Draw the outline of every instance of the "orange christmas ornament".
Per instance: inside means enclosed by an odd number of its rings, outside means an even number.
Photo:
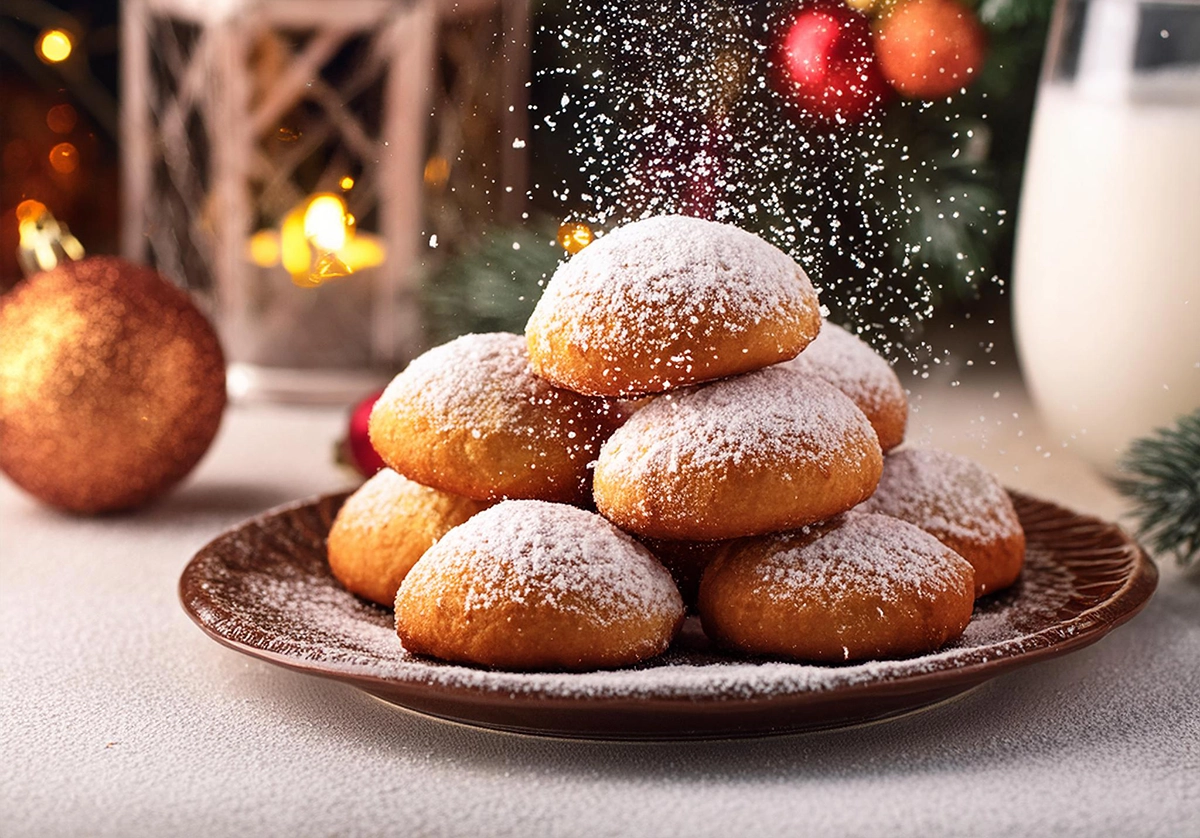
[[[969,85],[981,68],[985,52],[985,36],[981,25],[972,11],[956,0],[907,0],[882,17],[876,29],[875,48],[881,72],[889,84],[902,95],[912,98],[931,99],[949,95]]]
[[[181,480],[199,460],[215,436],[226,401],[224,359],[212,327],[187,296],[152,269],[112,257],[92,257],[31,276],[0,301],[0,468],[18,485],[45,503],[70,511],[90,513],[129,508],[148,501]]]

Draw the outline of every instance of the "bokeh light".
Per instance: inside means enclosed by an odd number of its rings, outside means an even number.
[[[77,148],[69,142],[63,142],[54,146],[49,153],[49,161],[52,168],[60,174],[69,174],[75,172],[79,165],[79,156]]]
[[[449,162],[446,158],[439,156],[432,156],[427,161],[424,170],[424,181],[427,186],[434,188],[440,188],[445,185],[448,181],[450,173],[450,166]]]
[[[33,221],[42,216],[47,210],[46,206],[41,202],[34,199],[27,199],[22,201],[17,205],[15,213],[19,223],[23,223]]]
[[[560,246],[570,254],[578,253],[593,241],[594,235],[590,227],[585,223],[578,221],[566,221],[559,226],[556,237]]]
[[[60,104],[49,109],[46,116],[46,123],[48,128],[55,133],[62,134],[68,134],[75,128],[78,118],[76,110],[70,104]]]
[[[278,263],[281,257],[280,238],[273,230],[263,230],[254,234],[248,242],[248,254],[251,261],[261,267],[270,267]]]
[[[40,34],[36,47],[39,58],[48,63],[60,63],[70,57],[73,49],[73,43],[70,34],[60,29],[49,29]]]

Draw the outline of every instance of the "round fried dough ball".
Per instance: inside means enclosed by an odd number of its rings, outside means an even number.
[[[858,504],[875,490],[882,466],[882,454],[873,428],[851,399],[824,380],[777,366],[657,398],[630,418],[602,447],[596,467],[593,489],[597,510],[622,528],[649,538],[712,541],[792,529],[831,517]]]
[[[934,651],[961,634],[970,620],[974,599],[973,571],[969,563],[930,535],[908,523],[883,515],[851,513],[812,528],[733,542],[709,564],[701,583],[698,605],[704,631],[717,643],[745,653],[826,662],[902,657]]]
[[[1000,590],[1014,583],[1021,573],[1025,554],[1025,535],[1010,497],[995,476],[970,459],[938,449],[910,449],[891,453],[885,458],[883,474],[877,492],[860,507],[861,511],[887,514],[907,521],[928,532],[969,561],[975,569],[976,596],[980,596]]]
[[[448,531],[489,506],[488,502],[474,500],[421,485],[389,469],[383,469],[367,481],[347,499],[335,517],[328,536],[327,551],[331,571],[341,584],[353,593],[390,608],[402,579],[427,549]]]
[[[816,339],[795,358],[784,365],[801,372],[821,377],[849,396],[867,417],[876,431],[882,449],[885,453],[903,442],[907,422],[908,408],[907,394],[889,363],[875,352],[867,343],[838,325],[824,322]]]
[[[401,584],[395,603],[397,632],[407,651],[457,662],[517,670],[584,670],[630,665],[666,650],[684,619],[684,606],[668,572],[645,548],[598,515],[571,506],[535,501],[504,501],[448,533],[423,556]]]
[[[759,237],[731,225],[681,216],[659,216],[628,224],[599,239],[562,265],[554,274],[525,328],[531,362],[536,373],[559,385],[583,393],[611,396],[648,394],[750,371],[794,357],[815,337],[821,324],[816,292],[802,268],[791,257]]]
[[[369,436],[374,447],[390,467],[419,483],[475,499],[527,498],[576,503],[589,499],[590,469],[600,445],[621,418],[608,402],[558,388],[533,374],[529,366],[523,338],[511,333],[468,334],[423,353],[393,380],[376,403],[369,420]]]

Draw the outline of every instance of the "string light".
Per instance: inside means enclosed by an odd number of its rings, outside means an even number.
[[[66,225],[58,222],[45,204],[32,198],[20,202],[15,210],[18,221],[19,243],[17,251],[18,260],[24,273],[28,275],[38,271],[52,269],[61,261],[60,257],[78,261],[85,255],[82,245],[70,232]]]
[[[37,43],[37,53],[40,59],[47,63],[59,63],[66,60],[71,55],[73,48],[73,42],[69,33],[60,29],[50,29],[42,32]]]
[[[47,211],[47,207],[41,202],[34,199],[27,199],[22,201],[17,205],[15,213],[19,223],[35,220]]]
[[[343,191],[347,191],[354,187],[355,179],[351,176],[347,175],[347,176],[342,177],[339,183],[340,187]]]

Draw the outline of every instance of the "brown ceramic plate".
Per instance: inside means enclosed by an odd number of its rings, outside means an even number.
[[[576,674],[498,672],[416,658],[403,651],[393,629],[391,611],[364,601],[343,590],[328,571],[324,541],[344,493],[280,508],[237,526],[202,549],[187,566],[180,580],[180,595],[188,615],[214,639],[241,652],[300,671],[346,682],[390,703],[452,721],[510,731],[556,736],[616,739],[681,739],[764,735],[849,725],[896,716],[952,697],[1002,673],[1086,646],[1135,615],[1156,588],[1157,570],[1137,544],[1118,527],[1033,498],[1012,493],[1028,539],[1027,565],[1017,586],[977,602],[973,620],[960,640],[936,653],[902,660],[835,666],[766,661],[731,656],[711,648],[693,621],[668,653],[633,669]]]

